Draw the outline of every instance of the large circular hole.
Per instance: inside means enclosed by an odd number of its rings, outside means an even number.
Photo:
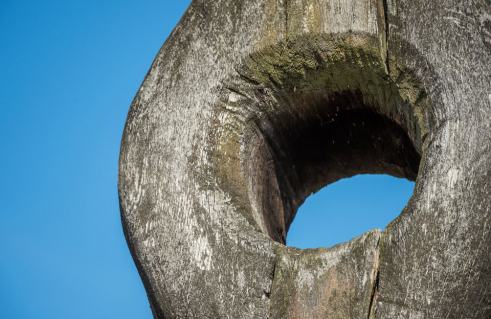
[[[413,192],[414,182],[401,178],[397,178],[386,175],[370,175],[366,174],[344,179],[329,185],[316,193],[309,196],[297,212],[288,232],[286,245],[304,249],[308,248],[331,247],[339,243],[346,242],[370,230],[378,228],[382,230],[399,214],[406,205]]]
[[[401,66],[387,74],[386,61],[377,49],[379,39],[353,34],[345,37],[309,37],[286,41],[253,54],[237,69],[238,76],[229,80],[221,96],[214,139],[220,144],[215,158],[220,169],[219,181],[239,206],[244,217],[260,231],[279,243],[286,244],[286,236],[298,210],[308,196],[335,182],[361,174],[383,174],[414,181],[418,174],[425,134],[424,118],[427,107],[425,91],[414,80],[412,74]],[[244,171],[244,180],[236,176],[238,171]]]
[[[264,223],[270,236],[279,242],[286,243],[286,235],[296,215],[297,211],[310,194],[317,192],[324,187],[340,180],[362,174],[384,174],[413,181],[417,178],[421,156],[405,128],[392,119],[366,104],[361,93],[348,91],[338,95],[333,95],[330,99],[316,105],[311,105],[308,114],[289,113],[273,118],[257,119],[257,138],[262,140],[253,144],[260,145],[254,158],[258,159],[251,168],[249,176],[253,178],[251,184],[262,186],[255,191],[259,196],[257,201],[264,216]],[[374,228],[381,226],[377,224]]]

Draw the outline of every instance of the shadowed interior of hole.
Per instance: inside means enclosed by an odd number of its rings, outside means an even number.
[[[263,142],[254,143],[265,146],[258,151],[259,155],[254,157],[260,159],[251,166],[252,177],[251,184],[264,186],[256,191],[268,234],[275,240],[285,244],[288,230],[299,208],[310,194],[342,179],[362,174],[385,174],[414,181],[418,173],[421,156],[414,143],[403,126],[381,112],[376,108],[366,104],[361,93],[352,91],[332,96],[330,100],[318,105],[311,105],[307,113],[300,114],[291,112],[272,117],[257,120],[256,125]],[[375,228],[383,225],[377,224]]]
[[[262,213],[264,229],[274,241],[286,244],[286,236],[298,210],[307,198],[324,187],[340,180],[362,174],[383,174],[414,181],[418,174],[421,156],[415,141],[410,136],[410,130],[393,119],[393,115],[386,115],[376,107],[366,103],[362,93],[357,91],[347,91],[331,96],[329,100],[312,105],[302,113],[297,111],[285,112],[272,117],[258,118],[255,122],[257,140],[250,144],[259,146],[256,151],[251,151],[255,160],[249,164],[250,185],[255,187],[256,200],[255,205]],[[384,225],[376,224],[376,228]]]
[[[405,206],[413,192],[415,183],[403,178],[397,178],[386,175],[358,175],[351,178],[346,178],[325,187],[318,192],[310,196],[299,209],[294,220],[290,226],[287,237],[287,246],[291,246],[304,249],[308,248],[331,247],[339,243],[345,242],[370,230],[378,228],[384,229],[386,225],[396,218]]]
[[[227,132],[233,132],[236,123],[245,130],[235,139],[240,141],[240,146],[221,145],[217,157],[223,165],[221,181],[242,208],[243,215],[257,229],[278,243],[285,244],[288,231],[299,208],[312,193],[340,180],[362,174],[384,174],[415,181],[418,174],[431,106],[424,88],[411,70],[402,64],[390,65],[379,49],[380,39],[361,34],[351,34],[340,36],[304,36],[271,46],[252,54],[237,70],[239,76],[230,80],[222,97],[220,111],[228,126],[216,141],[231,140]],[[245,180],[235,178],[240,157]],[[241,185],[246,185],[246,192],[241,191]]]

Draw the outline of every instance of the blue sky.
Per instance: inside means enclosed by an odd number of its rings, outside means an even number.
[[[414,182],[385,175],[358,175],[351,178],[341,180],[326,187],[308,198],[300,208],[290,228],[287,238],[287,245],[302,248],[330,247],[341,242],[345,242],[370,230],[378,228],[384,229],[386,225],[398,216],[407,203],[414,189]]]
[[[93,318],[152,318],[146,295],[128,250],[121,228],[117,192],[117,166],[121,136],[129,106],[156,54],[191,1],[109,1],[105,0],[65,1],[0,0],[0,97],[1,101],[0,136],[2,177],[0,183],[0,318]],[[360,176],[331,185],[307,200],[294,223],[288,238],[289,244],[300,247],[329,246],[344,241],[376,227],[383,227],[401,211],[412,191],[413,183],[393,178]]]

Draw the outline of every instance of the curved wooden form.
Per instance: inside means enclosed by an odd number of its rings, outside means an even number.
[[[491,318],[491,94],[491,5],[488,0],[476,1],[412,2],[408,0],[285,0],[215,1],[194,0],[155,60],[130,109],[122,141],[118,183],[123,224],[127,241],[144,283],[155,318]],[[382,232],[378,229],[331,248],[301,250],[284,246],[287,231],[299,206],[311,193],[332,182],[361,173],[382,173],[416,180],[415,191],[405,210]]]

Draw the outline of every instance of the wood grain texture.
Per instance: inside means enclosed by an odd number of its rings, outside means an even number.
[[[399,0],[288,0],[214,1],[194,0],[157,56],[131,106],[121,146],[118,185],[123,225],[128,244],[146,289],[155,318],[491,318],[491,199],[491,5],[487,0],[431,2]],[[338,179],[362,173],[383,173],[417,180],[414,194],[404,211],[383,232],[373,231],[331,249],[300,251],[284,247],[285,236],[299,206],[311,193]]]

